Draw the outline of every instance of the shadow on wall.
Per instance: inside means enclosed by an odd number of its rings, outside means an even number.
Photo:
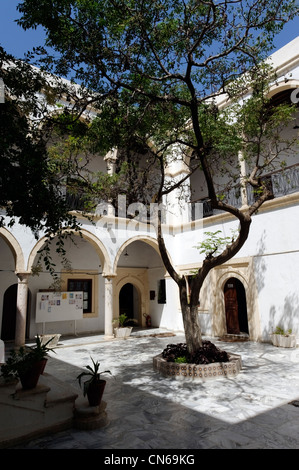
[[[262,255],[265,253],[265,249],[266,243],[265,245],[266,233],[264,229],[258,245],[257,246],[257,254],[255,255],[254,262],[255,274],[257,289],[259,293],[260,293],[265,286],[264,278],[267,267],[266,269],[266,264],[264,260]]]
[[[291,293],[286,296],[284,300],[284,304],[281,311],[275,306],[271,306],[270,310],[268,331],[270,335],[275,329],[277,325],[286,330],[291,329],[294,334],[299,335],[299,295],[296,293]]]

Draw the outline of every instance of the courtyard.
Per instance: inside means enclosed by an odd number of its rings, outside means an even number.
[[[83,391],[79,388],[76,378],[92,357],[101,363],[101,370],[110,370],[112,375],[105,375],[107,383],[103,398],[107,405],[108,424],[104,427],[88,431],[71,429],[38,438],[17,446],[18,449],[145,449],[191,450],[206,449],[299,449],[299,366],[299,349],[277,348],[268,343],[244,342],[225,342],[207,337],[220,348],[232,353],[240,354],[242,358],[242,369],[236,377],[219,379],[205,382],[179,381],[163,377],[153,369],[153,357],[161,352],[168,344],[184,342],[184,335],[172,335],[157,329],[133,332],[129,339],[108,341],[100,335],[61,338],[56,354],[52,353],[45,371],[73,386],[81,396]]]

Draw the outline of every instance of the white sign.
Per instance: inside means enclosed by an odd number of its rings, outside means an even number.
[[[83,319],[83,292],[38,292],[36,300],[36,322],[39,323],[72,320]]]

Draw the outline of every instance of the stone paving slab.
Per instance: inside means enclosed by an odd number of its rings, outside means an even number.
[[[111,370],[112,376],[106,375],[107,383],[103,398],[107,404],[106,410],[109,422],[105,427],[88,431],[72,429],[34,440],[16,448],[31,449],[103,449],[107,450],[136,449],[190,449],[299,449],[299,407],[295,405],[299,398],[299,349],[281,349],[267,343],[241,342],[222,342],[207,337],[220,348],[242,357],[242,369],[236,377],[230,377],[202,383],[182,382],[163,377],[153,369],[153,357],[161,352],[168,344],[184,342],[184,337],[181,333],[173,337],[159,336],[156,331],[154,336],[136,334],[125,340],[105,341],[104,336],[62,339],[60,345],[48,360],[47,371],[75,387],[82,393],[75,378],[90,361],[90,355],[101,363],[101,370]]]

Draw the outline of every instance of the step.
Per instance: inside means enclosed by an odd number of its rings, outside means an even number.
[[[40,377],[38,385],[33,390],[22,390],[20,384],[1,385],[0,390],[0,448],[6,448],[37,437],[69,428],[73,426],[75,401],[78,396],[77,392],[69,385],[61,381],[49,374],[45,373]]]

